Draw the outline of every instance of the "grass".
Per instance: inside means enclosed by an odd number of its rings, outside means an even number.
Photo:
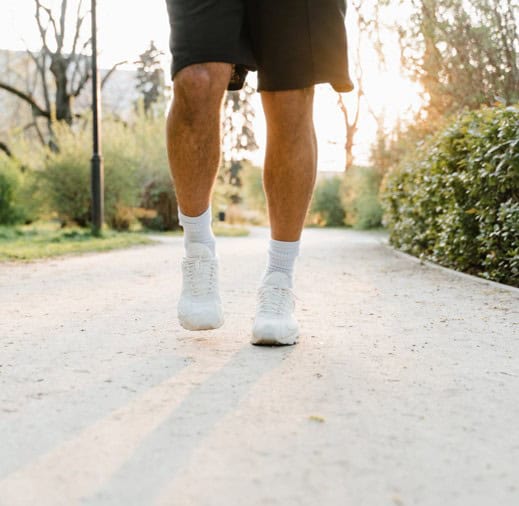
[[[0,261],[28,261],[77,253],[105,251],[137,245],[152,244],[153,240],[147,237],[147,233],[104,231],[101,237],[94,237],[90,230],[77,227],[61,228],[58,223],[48,222],[42,222],[38,224],[13,227],[6,227],[0,226]],[[213,229],[216,236],[225,237],[243,237],[248,235],[250,231],[246,227],[215,223]],[[182,235],[182,231],[168,232],[168,235]]]
[[[29,226],[9,227],[0,227],[0,261],[27,261],[83,252],[104,251],[138,245],[150,244],[154,242],[144,235],[132,232],[125,232],[103,231],[102,237],[94,237],[89,230],[77,228],[61,228],[55,223],[44,223]]]

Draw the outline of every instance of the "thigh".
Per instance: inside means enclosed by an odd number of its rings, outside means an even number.
[[[238,67],[235,72],[242,72],[246,69],[255,67],[248,35],[244,30],[245,16],[245,10],[243,0],[166,0],[171,28],[170,47],[173,59],[172,68],[172,78],[183,68],[197,63],[216,62],[230,63]]]
[[[346,32],[344,20],[346,8],[345,0],[247,0],[247,16],[254,55],[258,65],[260,90],[275,91],[304,88],[322,82],[330,82],[337,91],[349,91],[353,88],[348,69],[347,44]]]

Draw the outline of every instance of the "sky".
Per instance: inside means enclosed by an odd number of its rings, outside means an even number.
[[[163,60],[165,69],[169,68],[170,58],[168,50],[169,26],[165,0],[130,1],[126,0],[97,0],[98,10],[98,39],[100,66],[109,68],[115,63],[122,61],[133,62],[146,48],[151,40],[165,53]],[[361,43],[361,57],[364,75],[366,99],[377,114],[384,113],[388,130],[398,117],[404,117],[420,106],[419,87],[401,75],[399,60],[400,56],[395,33],[387,32],[385,36],[386,43],[384,49],[386,68],[381,70],[375,53],[367,41]],[[345,160],[344,148],[345,130],[343,119],[337,104],[337,95],[329,85],[319,85],[316,90],[314,114],[319,147],[319,170],[344,170]],[[34,49],[39,47],[39,37],[34,17],[34,0],[1,0],[2,12],[0,19],[0,48],[22,50],[28,47]],[[376,134],[376,124],[364,103],[361,109],[361,115],[354,153],[357,163],[368,163],[370,146]],[[253,162],[261,163],[265,145],[265,125],[258,93],[254,98],[257,114],[255,129],[260,150],[252,155]],[[346,22],[350,44],[350,59],[354,60],[357,35],[355,15],[353,9],[349,9]],[[353,93],[345,94],[347,104],[353,111],[355,102]],[[45,4],[54,9],[61,4],[60,0],[47,0]],[[77,7],[78,0],[69,0],[71,16]],[[253,86],[256,82],[255,74],[250,74],[249,81]],[[396,7],[392,14],[396,17],[399,13]],[[84,0],[84,5],[88,8],[90,1]],[[350,70],[353,77],[353,64]]]

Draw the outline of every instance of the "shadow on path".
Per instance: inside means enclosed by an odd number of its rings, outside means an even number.
[[[82,501],[83,504],[115,504],[136,505],[151,504],[162,489],[188,461],[192,453],[214,428],[218,422],[235,409],[255,383],[266,373],[276,368],[292,351],[294,347],[274,348],[260,348],[247,345],[239,350],[220,370],[210,376],[201,384],[191,391],[189,395],[170,415],[167,419],[145,438],[129,460],[107,482],[104,487],[92,496]],[[152,468],[151,472],[142,473],[144,469]]]

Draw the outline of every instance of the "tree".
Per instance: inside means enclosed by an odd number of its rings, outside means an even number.
[[[355,134],[357,133],[360,116],[361,100],[364,95],[362,84],[361,68],[358,64],[357,69],[358,71],[356,75],[356,99],[355,112],[352,117],[350,115],[342,94],[337,93],[339,107],[343,115],[345,127],[346,136],[344,148],[345,148],[346,156],[345,171],[348,171],[353,166],[354,162],[353,150]]]
[[[492,104],[497,101],[511,103],[519,99],[519,61],[518,56],[519,40],[517,26],[519,7],[515,0],[412,0],[413,11],[408,26],[399,25],[403,67],[413,79],[422,84],[427,100],[426,111],[427,121],[434,123],[439,118],[465,108],[474,109],[483,104]]]
[[[62,0],[59,17],[39,0],[35,0],[35,18],[42,45],[41,50],[37,52],[27,51],[35,66],[37,79],[34,90],[28,91],[17,88],[4,81],[0,81],[0,88],[15,95],[28,104],[31,108],[33,119],[33,126],[38,129],[37,118],[44,118],[47,122],[49,141],[53,141],[52,120],[65,122],[70,125],[74,121],[73,99],[79,95],[90,78],[89,60],[82,53],[91,45],[90,37],[83,41],[81,31],[86,14],[83,9],[81,0],[78,4],[73,31],[72,44],[69,50],[65,50],[66,24],[68,0]]]
[[[355,136],[358,130],[362,102],[364,101],[369,111],[373,116],[379,125],[381,121],[370,106],[364,91],[364,76],[362,63],[363,57],[361,49],[365,42],[371,42],[380,59],[380,63],[384,63],[383,53],[381,50],[380,34],[378,20],[378,1],[374,5],[360,0],[352,0],[350,4],[355,10],[357,26],[357,37],[355,49],[355,62],[354,66],[355,80],[355,87],[353,113],[349,108],[342,94],[337,93],[338,105],[343,116],[345,128],[345,145],[344,145],[346,156],[345,171],[351,169],[354,163],[353,149],[354,147]]]
[[[376,0],[376,13],[372,17],[376,27],[375,33],[390,30],[399,36],[402,69],[407,76],[420,84],[423,90],[423,107],[407,121],[400,121],[389,133],[379,127],[378,137],[371,150],[372,160],[381,171],[398,164],[402,159],[430,134],[442,127],[450,116],[464,109],[477,109],[483,104],[492,105],[498,102],[513,103],[519,100],[519,63],[518,56],[519,42],[517,24],[519,9],[515,0],[400,0],[396,3],[389,0]],[[395,5],[400,7],[395,18]],[[381,57],[381,44],[376,44]]]
[[[57,149],[52,123],[56,121],[71,125],[81,115],[74,110],[74,101],[83,91],[91,76],[90,57],[85,53],[91,45],[91,38],[83,34],[84,22],[89,12],[83,8],[83,0],[79,0],[76,11],[72,15],[73,22],[69,37],[70,16],[68,0],[61,0],[59,15],[40,0],[34,0],[35,10],[35,19],[42,46],[38,52],[26,51],[35,68],[34,80],[28,90],[0,78],[0,89],[12,94],[24,102],[31,108],[32,122],[29,126],[34,127],[40,140]],[[43,134],[39,122],[42,118],[46,122],[47,134]],[[102,80],[104,84],[115,68],[124,62],[115,65]],[[70,41],[67,47],[66,41]]]
[[[139,55],[139,59],[135,63],[137,66],[137,83],[136,88],[142,96],[143,105],[145,114],[148,115],[153,111],[152,106],[164,97],[164,73],[160,59],[164,52],[159,51],[155,45],[154,41],[151,41],[148,49]]]

